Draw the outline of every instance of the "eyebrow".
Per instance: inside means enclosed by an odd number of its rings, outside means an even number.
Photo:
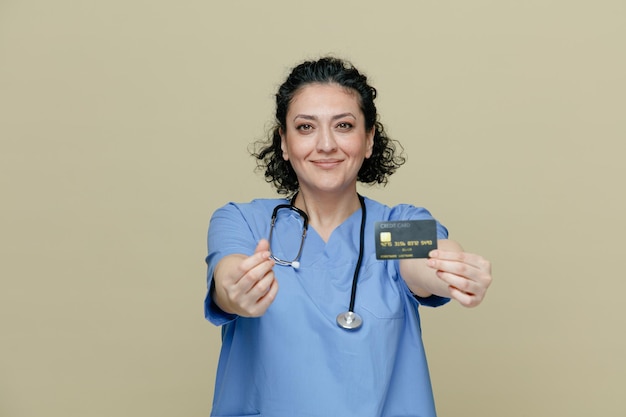
[[[347,113],[343,113],[336,115],[332,116],[331,120],[335,120],[340,119],[346,117],[351,117],[355,119],[357,119],[355,115],[350,112],[345,112]],[[301,118],[307,120],[317,120],[318,118],[317,116],[304,114],[297,114],[293,119],[294,121],[299,118]]]

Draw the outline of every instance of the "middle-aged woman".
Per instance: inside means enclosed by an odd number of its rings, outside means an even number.
[[[426,209],[407,204],[389,207],[357,194],[357,183],[383,183],[404,161],[380,124],[374,101],[377,91],[367,83],[367,77],[344,60],[323,58],[296,66],[277,92],[276,126],[269,140],[261,145],[256,154],[268,180],[287,198],[254,200],[248,203],[231,203],[217,210],[212,216],[208,238],[208,293],[205,304],[206,319],[222,327],[223,341],[216,382],[212,416],[435,416],[435,407],[421,335],[418,306],[439,306],[452,299],[469,308],[480,304],[491,282],[491,264],[481,256],[464,252],[459,244],[447,238],[447,229],[436,221],[438,247],[425,259],[377,260],[373,224],[380,221],[434,219]]]

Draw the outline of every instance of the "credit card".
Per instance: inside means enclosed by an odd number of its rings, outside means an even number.
[[[406,221],[384,221],[375,223],[375,231],[376,257],[381,260],[413,258],[427,258],[430,251],[437,248],[437,232],[435,220],[410,220]]]

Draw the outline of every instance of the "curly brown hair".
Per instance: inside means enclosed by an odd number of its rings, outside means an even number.
[[[284,83],[280,86],[276,96],[276,106],[275,121],[267,139],[255,142],[252,154],[257,160],[257,169],[264,171],[265,180],[274,185],[279,194],[291,194],[297,192],[299,187],[298,178],[289,161],[285,161],[282,156],[280,131],[286,129],[286,117],[291,100],[304,86],[315,83],[337,84],[358,93],[359,103],[365,118],[366,131],[375,130],[373,149],[370,158],[365,159],[358,173],[357,180],[365,184],[387,184],[389,176],[406,161],[400,143],[388,137],[382,124],[378,119],[378,115],[374,100],[377,94],[376,89],[367,83],[367,77],[359,72],[352,64],[347,61],[331,57],[324,57],[314,61],[306,61],[294,67]]]

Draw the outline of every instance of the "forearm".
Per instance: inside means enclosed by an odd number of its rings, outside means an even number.
[[[231,282],[234,281],[237,274],[237,267],[245,257],[245,255],[235,254],[224,257],[216,266],[213,275],[213,283],[212,290],[210,295],[214,303],[223,311],[227,313],[234,314],[236,313],[226,293],[224,286],[217,283]]]
[[[449,285],[437,276],[437,269],[430,267],[427,259],[404,259],[400,261],[400,272],[402,277],[411,291],[416,295],[422,297],[427,297],[432,295],[436,295],[444,297],[450,297],[450,292]],[[440,239],[438,242],[438,248],[444,251],[463,252],[462,248],[457,242],[446,239]]]
[[[261,238],[253,255],[249,256],[238,254],[229,255],[220,260],[216,266],[213,274],[214,290],[211,295],[213,302],[224,312],[245,317],[256,317],[261,316],[273,301],[278,290],[278,285],[273,272],[274,261],[270,259],[269,244],[267,240]]]

